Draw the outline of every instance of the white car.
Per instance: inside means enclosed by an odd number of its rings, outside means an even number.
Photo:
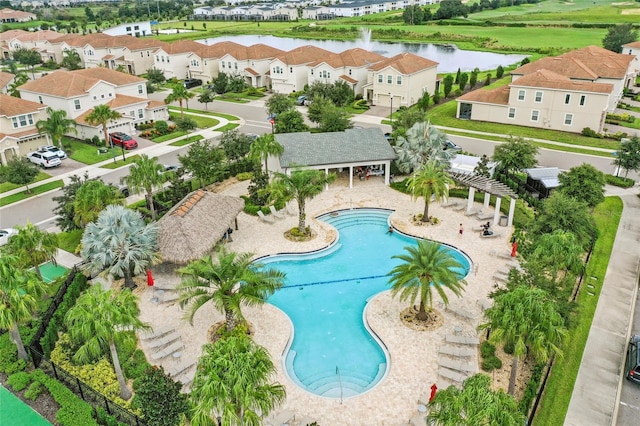
[[[7,228],[9,229],[0,229],[0,246],[2,246],[8,243],[9,238],[14,235],[17,234],[17,230],[12,228]]]
[[[50,168],[60,166],[61,162],[60,158],[54,153],[46,151],[48,152],[33,152],[29,153],[26,157],[33,163],[38,165],[44,168]]]
[[[39,152],[50,152],[56,154],[61,160],[67,158],[67,153],[58,147],[53,145],[48,145],[46,146],[40,146],[38,149]]]

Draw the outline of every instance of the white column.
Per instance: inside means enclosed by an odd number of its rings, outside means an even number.
[[[494,226],[498,224],[499,222],[500,215],[501,197],[497,197],[496,200],[495,210],[494,215],[493,224]]]
[[[475,192],[475,188],[471,187],[469,187],[469,192],[466,211],[469,212],[472,210],[474,201]]]
[[[388,161],[382,164],[385,166],[384,182],[387,187],[390,183],[390,162]]]
[[[508,217],[508,226],[512,226],[515,209],[516,200],[515,198],[511,198],[510,203],[510,205]]]
[[[491,194],[489,192],[485,192],[483,207],[486,209],[489,207],[490,202],[490,198]]]
[[[353,166],[349,166],[349,187],[350,189],[353,188]]]
[[[325,168],[325,176],[328,176],[329,172],[329,169],[327,168]],[[327,184],[329,183],[325,184],[325,190],[328,190],[329,188],[329,184]]]

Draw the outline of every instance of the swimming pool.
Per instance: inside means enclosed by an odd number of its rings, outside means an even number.
[[[374,387],[386,374],[389,358],[383,343],[368,328],[364,319],[365,306],[371,297],[389,288],[387,275],[399,261],[390,257],[403,253],[404,247],[416,243],[415,239],[397,232],[388,235],[388,219],[392,211],[379,209],[355,209],[329,213],[318,218],[332,225],[338,230],[339,238],[331,247],[314,253],[275,255],[259,260],[286,273],[285,285],[267,300],[290,316],[294,329],[294,335],[285,359],[285,369],[290,378],[298,385],[309,392],[326,397],[339,398],[359,395]],[[466,277],[470,266],[470,260],[458,250],[445,246],[464,267],[457,273]]]

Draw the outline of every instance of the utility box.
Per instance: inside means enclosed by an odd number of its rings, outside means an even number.
[[[508,216],[502,215],[501,217],[500,215],[499,225],[505,227],[507,226],[508,222]]]

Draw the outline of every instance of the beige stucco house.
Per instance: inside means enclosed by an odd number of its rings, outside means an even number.
[[[189,57],[188,72],[190,78],[195,78],[202,79],[204,83],[212,81],[218,76],[220,68],[220,59],[231,52],[236,52],[246,48],[238,43],[228,41],[207,45],[203,45],[203,49],[196,51]]]
[[[218,71],[233,75],[239,75],[243,76],[248,84],[256,88],[261,87],[268,86],[270,82],[268,75],[271,61],[278,56],[286,52],[276,48],[262,44],[257,44],[248,47],[242,46],[229,52],[222,56],[218,62],[219,66]]]
[[[636,61],[634,62],[635,66],[636,75],[640,74],[640,41],[636,41],[634,42],[622,45],[622,54],[632,55],[636,57]]]
[[[189,40],[180,40],[166,45],[156,50],[154,57],[154,68],[162,70],[166,79],[175,78],[181,79],[190,78],[190,74],[189,70],[193,62],[206,56],[204,51],[206,47],[204,44],[199,43]],[[198,65],[193,64],[194,69],[200,69]]]
[[[8,161],[16,157],[25,156],[29,152],[37,150],[38,146],[50,144],[49,138],[47,134],[42,135],[38,132],[35,125],[38,121],[47,119],[46,106],[38,103],[23,99],[12,97],[4,94],[0,94],[0,163],[5,166]]]
[[[271,62],[269,74],[271,79],[272,89],[274,92],[287,94],[303,90],[305,85],[308,84],[308,68],[310,64],[324,57],[329,57],[333,53],[326,50],[310,45],[305,45],[284,53],[280,55]]]
[[[8,93],[10,86],[14,80],[15,76],[14,74],[2,71],[0,71],[0,93],[4,94],[8,94]]]
[[[36,15],[32,13],[22,11],[14,10],[8,8],[4,8],[0,10],[0,23],[10,23],[27,22],[32,21],[37,19]]]

